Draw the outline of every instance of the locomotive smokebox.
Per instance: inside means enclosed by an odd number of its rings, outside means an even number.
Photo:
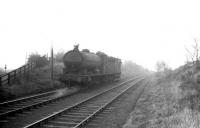
[[[75,51],[73,50],[68,52],[64,55],[63,60],[64,64],[66,67],[71,66],[76,66],[76,67],[81,65],[81,64],[83,60],[81,53],[79,51]]]
[[[87,51],[79,51],[78,48],[75,47],[74,50],[72,50],[68,52],[64,55],[63,60],[65,67],[75,68],[79,67],[84,68],[95,68],[101,66],[102,62],[101,64],[101,58],[97,55],[93,53],[91,53]]]

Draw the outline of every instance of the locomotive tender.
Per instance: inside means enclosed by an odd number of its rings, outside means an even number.
[[[80,51],[79,52],[78,45],[75,45],[73,50],[69,51],[64,55],[63,60],[64,66],[63,73],[60,78],[61,81],[67,84],[71,84],[75,83],[82,84],[97,83],[104,82],[113,81],[120,78],[121,72],[121,60],[117,58],[107,56],[107,55],[101,52],[97,52],[96,54],[92,53],[87,49],[82,49],[84,50]]]

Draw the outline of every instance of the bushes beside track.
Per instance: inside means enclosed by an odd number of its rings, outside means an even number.
[[[9,85],[1,87],[0,92],[0,99],[1,101],[11,99],[18,97],[22,97],[23,96],[32,94],[37,93],[48,91],[53,89],[65,87],[65,85],[60,82],[61,81],[56,80],[56,76],[62,72],[63,65],[60,63],[56,63],[54,66],[54,76],[55,80],[51,80],[51,70],[50,65],[48,65],[38,68],[35,69],[31,72],[30,72],[23,77],[17,79],[13,84],[9,86]]]
[[[200,120],[200,113],[199,109],[200,105],[200,100],[199,93],[196,88],[196,86],[199,86],[196,81],[195,78],[197,71],[193,78],[187,77],[181,78],[182,74],[186,74],[185,73],[190,70],[184,70],[181,69],[172,71],[167,75],[168,73],[164,72],[154,75],[152,82],[145,90],[143,94],[137,104],[135,110],[131,113],[129,118],[123,128],[139,127],[166,128],[200,128],[199,118]]]

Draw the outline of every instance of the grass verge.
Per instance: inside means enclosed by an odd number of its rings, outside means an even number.
[[[183,91],[180,87],[181,83],[179,81],[173,80],[169,81],[159,82],[159,84],[155,83],[151,85],[146,88],[143,94],[137,103],[135,109],[130,115],[123,127],[124,128],[199,128],[200,126],[199,124],[200,114],[197,108],[199,102],[199,98],[197,98],[196,93],[194,90],[185,90]]]

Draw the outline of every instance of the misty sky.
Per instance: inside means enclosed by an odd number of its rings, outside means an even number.
[[[159,60],[163,60],[167,62],[170,67],[175,68],[184,64],[186,51],[184,47],[193,44],[193,38],[200,38],[200,2],[197,0],[123,0],[68,0],[59,0],[55,1],[49,0],[36,0],[32,1],[28,0],[20,1],[22,0],[0,0],[0,66],[2,69],[6,63],[9,69],[16,68],[24,64],[26,53],[29,54],[36,51],[41,54],[49,53],[52,42],[56,53],[58,50],[69,50],[73,48],[73,45],[79,43],[81,49],[87,48],[94,52],[98,51],[102,51],[109,55],[120,58],[123,60],[131,60],[149,69],[154,70],[155,68],[155,63]]]

